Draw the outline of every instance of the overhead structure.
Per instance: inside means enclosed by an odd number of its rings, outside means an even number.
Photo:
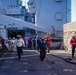
[[[0,14],[0,25],[5,25],[7,29],[8,28],[13,28],[17,27],[19,29],[28,28],[33,29],[37,31],[45,32],[46,33],[50,33],[47,28],[47,31],[45,28],[38,26],[33,25],[35,24],[29,23],[20,19],[18,19],[7,16]]]

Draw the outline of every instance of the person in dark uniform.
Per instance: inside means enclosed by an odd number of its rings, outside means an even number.
[[[33,35],[33,41],[32,39],[33,44],[33,48],[36,49],[36,39]]]
[[[40,51],[40,37],[37,36],[37,49],[39,53]]]
[[[42,38],[41,37],[40,43],[39,47],[40,45],[39,49],[40,47],[40,59],[41,61],[46,60],[46,53],[47,45],[46,41]]]

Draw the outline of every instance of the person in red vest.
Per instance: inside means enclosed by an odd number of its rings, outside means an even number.
[[[48,45],[48,54],[50,52],[50,48],[51,42],[52,42],[50,38],[47,38],[46,41]]]
[[[4,53],[7,49],[8,51],[8,49],[5,44],[6,40],[1,36],[0,37],[0,41],[2,45],[3,51]]]
[[[74,56],[76,45],[76,37],[74,36],[73,35],[70,41],[70,43],[72,47],[72,58],[74,58]]]
[[[50,38],[49,39],[50,34],[46,34],[44,37],[44,38],[47,43],[48,49],[48,54],[50,52],[50,48],[51,42],[52,42]]]

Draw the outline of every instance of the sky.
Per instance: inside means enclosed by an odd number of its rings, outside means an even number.
[[[27,7],[27,2],[30,0],[21,0],[23,1],[23,5],[26,5],[26,9]]]
[[[76,0],[71,0],[71,20],[72,22],[76,21]],[[30,0],[22,0],[24,1],[23,6],[25,3],[27,9],[27,2]]]
[[[71,11],[72,17],[72,22],[75,21],[76,21],[76,0],[72,0],[71,7],[72,11],[71,9],[72,13]]]

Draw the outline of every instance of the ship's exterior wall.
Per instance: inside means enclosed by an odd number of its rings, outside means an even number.
[[[35,13],[35,17],[36,15],[35,20],[36,25],[38,25],[44,27],[50,31],[51,32],[53,32],[54,29],[57,33],[59,31],[63,32],[63,24],[67,23],[71,21],[71,0],[29,0],[28,4],[29,8],[29,12],[31,13]],[[59,34],[58,35],[58,36],[62,36],[63,34],[64,33],[60,34],[60,32],[55,35]]]

